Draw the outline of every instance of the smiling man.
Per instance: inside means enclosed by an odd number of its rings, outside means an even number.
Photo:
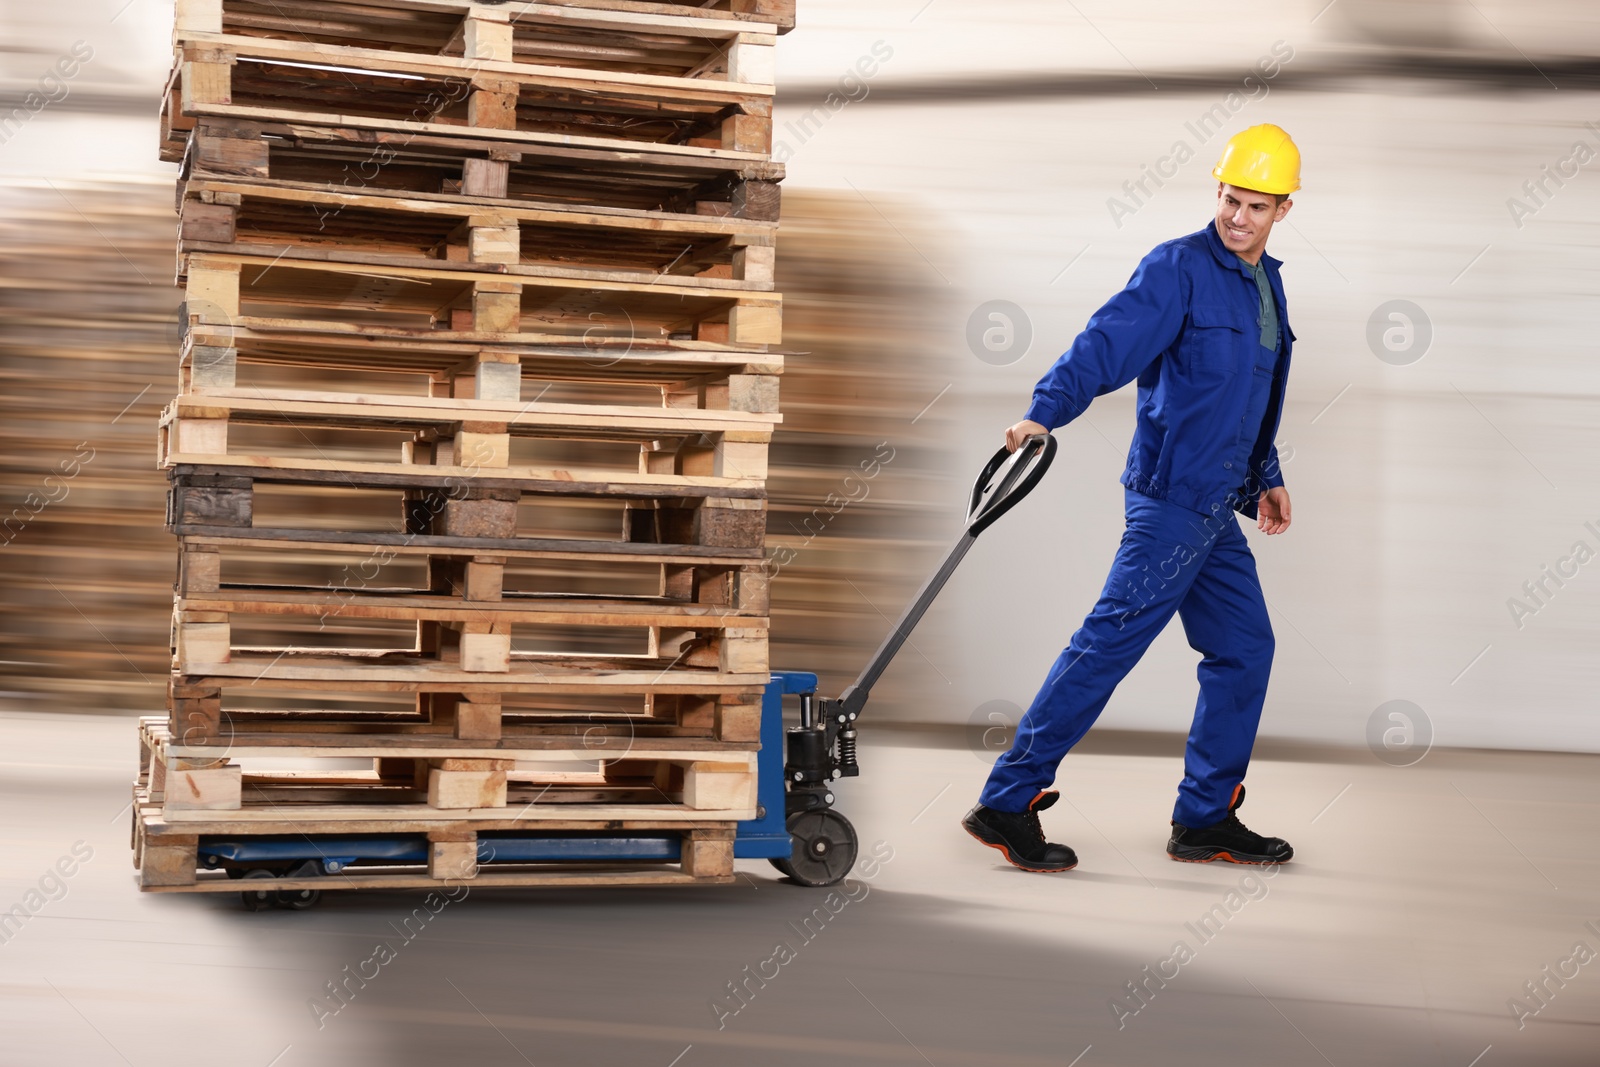
[[[1052,668],[962,826],[1025,871],[1064,871],[1078,863],[1072,848],[1045,840],[1038,815],[1059,797],[1049,789],[1063,756],[1087,733],[1119,684],[1176,613],[1193,648],[1200,653],[1199,690],[1167,851],[1173,859],[1194,862],[1281,863],[1294,855],[1287,842],[1248,831],[1236,814],[1266,691],[1275,644],[1251,549],[1233,513],[1242,512],[1270,536],[1290,529],[1291,509],[1274,444],[1293,345],[1277,260],[1264,254],[1272,227],[1289,213],[1300,174],[1300,152],[1285,131],[1269,123],[1245,130],[1229,140],[1212,174],[1219,180],[1216,215],[1202,230],[1155,248],[1037,384],[1026,417],[1006,431],[1007,448],[1072,421],[1097,397],[1138,380],[1137,424],[1124,475],[1126,528],[1103,593]]]

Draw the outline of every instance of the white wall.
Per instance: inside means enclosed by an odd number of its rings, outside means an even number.
[[[1269,249],[1283,261],[1292,321],[1300,339],[1281,439],[1296,507],[1295,530],[1270,542],[1251,531],[1280,642],[1263,735],[1362,744],[1369,715],[1387,699],[1416,701],[1445,745],[1597,750],[1595,645],[1600,633],[1600,559],[1586,566],[1518,629],[1506,602],[1582,539],[1600,554],[1600,472],[1600,368],[1593,336],[1600,257],[1600,161],[1579,172],[1519,229],[1506,202],[1580,140],[1600,152],[1600,93],[1539,80],[1549,52],[1593,55],[1600,35],[1587,5],[1422,5],[1418,34],[1466,46],[1451,55],[1519,62],[1505,29],[1530,66],[1514,88],[1377,76],[1326,88],[1276,88],[1239,109],[1234,127],[1272,120],[1291,130],[1305,152],[1305,189]],[[945,240],[924,252],[950,283],[949,315],[939,325],[952,351],[965,351],[965,316],[983,300],[1009,299],[1026,310],[1036,331],[1031,352],[1006,369],[966,358],[951,394],[961,405],[963,479],[1024,409],[1031,385],[1151,245],[1202,226],[1211,210],[1216,139],[1119,228],[1106,200],[1187,134],[1184,125],[1225,95],[1209,89],[922,105],[869,97],[836,112],[790,161],[791,184],[857,191],[873,201],[920,205]],[[1112,16],[1110,5],[1079,5],[1094,27],[1058,5],[1010,4],[1016,20],[990,20],[975,6],[936,0],[913,25],[895,25],[886,8],[817,4],[783,48],[797,83],[822,81],[882,38],[896,50],[871,82],[874,91],[912,80],[936,85],[939,72],[1142,68],[1159,85],[1165,68],[1246,67],[1278,39],[1297,42],[1285,73],[1387,53],[1355,44],[1371,7],[1305,24],[1320,5],[1268,15],[1265,26],[1216,25],[1191,5],[1136,5],[1150,17]],[[1062,460],[1033,501],[983,538],[926,624],[961,673],[929,718],[959,722],[992,698],[1024,705],[1098,592],[1121,529],[1120,467],[1132,426],[1132,390],[1102,400],[1062,433]],[[1107,726],[1184,730],[1194,701],[1193,655],[1174,624],[1111,703]],[[1421,305],[1435,331],[1430,351],[1410,367],[1381,363],[1365,341],[1369,314],[1394,297]],[[802,109],[780,109],[779,130]],[[952,489],[950,531],[962,501]]]
[[[801,0],[800,25],[780,46],[780,82],[805,108],[779,107],[779,133],[880,39],[894,51],[871,78],[867,97],[836,112],[790,159],[791,185],[861,193],[878,204],[919,205],[939,239],[918,249],[951,284],[943,331],[951,351],[963,351],[965,315],[982,300],[1010,299],[1028,311],[1036,334],[1030,354],[1006,369],[968,359],[942,404],[959,405],[961,470],[953,472],[949,531],[954,534],[962,484],[1024,407],[1030,385],[1152,244],[1199,227],[1210,214],[1209,145],[1137,213],[1114,226],[1105,201],[1186,135],[1184,123],[1225,97],[1221,88],[1118,91],[1090,97],[925,104],[886,103],[880,88],[979,77],[1094,72],[1162,85],[1176,70],[1242,76],[1281,39],[1296,51],[1285,76],[1414,51],[1425,59],[1491,60],[1532,70],[1497,86],[1376,76],[1308,88],[1283,82],[1238,110],[1237,125],[1273,120],[1292,130],[1306,152],[1306,188],[1270,250],[1283,259],[1299,347],[1282,434],[1298,520],[1290,536],[1256,544],[1280,642],[1264,734],[1360,743],[1369,714],[1389,698],[1416,700],[1432,719],[1440,744],[1597,750],[1594,650],[1600,630],[1600,561],[1588,565],[1518,630],[1506,602],[1582,539],[1600,551],[1600,475],[1595,471],[1600,379],[1593,338],[1600,250],[1600,162],[1582,171],[1519,229],[1505,202],[1580,139],[1600,150],[1600,97],[1562,75],[1562,59],[1600,52],[1600,8],[1573,0],[1382,3],[1364,0],[1273,5],[1244,18],[1178,0],[1139,3],[964,0]],[[1109,396],[1061,434],[1064,457],[1036,498],[982,540],[927,622],[919,644],[940,640],[953,684],[926,717],[961,722],[986,699],[1023,703],[1098,591],[1121,525],[1118,474],[1132,423],[1130,395]],[[0,149],[0,175],[170,175],[154,158],[156,87],[165,69],[170,6],[158,0],[98,0],[56,7],[0,2],[0,89],[18,93],[76,39],[95,46],[72,105],[47,109]],[[1193,700],[1192,657],[1174,626],[1112,702],[1108,725],[1182,730]],[[1368,315],[1393,297],[1419,303],[1436,330],[1431,351],[1412,367],[1381,364],[1364,340]],[[123,113],[104,117],[81,110],[96,95]],[[903,658],[882,684],[919,666]]]

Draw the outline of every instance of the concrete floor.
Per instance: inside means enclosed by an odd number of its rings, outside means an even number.
[[[314,911],[246,913],[234,897],[144,896],[132,886],[126,804],[136,745],[131,720],[0,717],[7,850],[0,871],[0,906],[30,903],[37,911],[0,946],[0,1063],[9,1064],[277,1064],[669,1065],[926,1063],[937,1065],[1378,1065],[1482,1067],[1600,1064],[1600,965],[1573,947],[1600,948],[1600,866],[1593,827],[1600,821],[1600,757],[1436,751],[1408,769],[1387,767],[1363,752],[1257,759],[1243,816],[1256,829],[1290,838],[1299,856],[1268,881],[1249,868],[1171,864],[1161,851],[1180,758],[1171,741],[1156,740],[1143,752],[1077,752],[1046,828],[1079,850],[1082,866],[1064,876],[1023,875],[969,840],[955,824],[984,777],[984,758],[962,747],[929,747],[893,733],[867,734],[863,778],[841,788],[841,807],[888,860],[838,898],[782,883],[765,863],[742,863],[739,885],[701,889],[473,893],[400,934],[421,894],[330,893]],[[373,974],[336,1013],[310,1006],[348,969]],[[1146,969],[1167,976],[1135,1014],[1110,1007]],[[1508,1004],[1532,980],[1546,990],[1521,1029]],[[93,854],[57,883],[47,873],[72,849]],[[729,998],[729,984],[743,981],[746,1003]],[[368,965],[381,941],[393,958]]]

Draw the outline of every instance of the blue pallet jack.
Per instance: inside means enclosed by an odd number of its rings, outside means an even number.
[[[859,843],[851,822],[834,809],[833,781],[859,775],[856,723],[873,687],[980,534],[1025,497],[1045,475],[1058,445],[1050,434],[1030,437],[1013,453],[1002,447],[989,459],[973,485],[964,531],[853,683],[836,698],[818,698],[816,673],[774,670],[763,696],[757,773],[757,818],[738,823],[733,849],[735,858],[765,859],[797,885],[817,887],[838,884],[855,865]],[[250,911],[271,905],[301,910],[316,904],[322,891],[314,888],[278,888],[271,883],[284,876],[299,882],[364,865],[392,866],[427,863],[428,841],[423,834],[283,835],[200,837],[197,856],[201,867],[226,870],[231,877],[258,882],[240,893]],[[508,831],[480,833],[477,846],[480,870],[504,864],[555,863],[678,862],[683,839],[676,833],[625,831],[618,833]],[[785,729],[785,697],[797,697],[798,725]]]

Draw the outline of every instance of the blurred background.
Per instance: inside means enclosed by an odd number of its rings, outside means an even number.
[[[1305,153],[1304,188],[1268,250],[1282,260],[1298,351],[1279,442],[1298,520],[1291,537],[1255,542],[1280,646],[1262,737],[1360,746],[1377,708],[1400,699],[1439,746],[1600,751],[1589,652],[1600,618],[1600,475],[1595,469],[1599,379],[1591,331],[1600,199],[1600,8],[1575,2],[1309,0],[1237,16],[1186,4],[805,0],[800,31],[782,41],[775,153],[788,161],[780,286],[788,299],[785,428],[776,455],[771,546],[798,552],[777,580],[776,665],[821,671],[830,689],[846,684],[958,529],[966,482],[1025,407],[1032,384],[1152,245],[1204,225],[1214,203],[1209,167],[1230,132],[1266,120],[1290,129]],[[167,73],[170,6],[162,0],[88,0],[68,8],[0,2],[0,494],[6,591],[0,634],[3,707],[56,712],[149,711],[161,705],[173,547],[160,528],[164,480],[153,468],[155,416],[174,390],[172,167],[155,160],[157,88]],[[1132,388],[1105,398],[1061,434],[1064,460],[1023,509],[986,535],[874,695],[880,722],[965,724],[984,708],[1023,706],[1097,593],[1121,529],[1120,471],[1132,426]],[[1193,655],[1173,626],[1115,697],[1102,723],[1110,730],[1184,731],[1193,700]],[[815,534],[802,520],[880,447],[895,454],[869,490]],[[976,343],[996,306],[1005,319],[999,349]],[[47,73],[66,54],[82,60],[71,80]]]
[[[729,1023],[715,1009],[824,900],[742,860],[736,886],[706,889],[475,893],[420,936],[331,1023],[308,1010],[414,913],[407,893],[330,893],[316,911],[244,913],[230,896],[138,895],[125,865],[135,716],[162,709],[175,546],[162,529],[165,480],[155,468],[156,417],[176,390],[173,167],[157,162],[157,99],[170,63],[171,0],[0,1],[0,804],[7,813],[0,904],[36,913],[21,926],[0,909],[0,1061],[13,1063],[498,1064],[658,1065],[868,1063],[1149,1067],[1153,1064],[1594,1065],[1597,971],[1596,638],[1600,633],[1600,372],[1592,324],[1600,285],[1600,6],[1575,0],[1315,0],[1219,7],[1167,0],[800,0],[798,28],[780,41],[775,151],[788,165],[778,263],[786,311],[782,433],[774,444],[769,549],[793,554],[774,582],[774,666],[819,671],[829,693],[846,685],[959,530],[969,481],[1025,409],[1032,385],[1153,245],[1207,225],[1215,200],[1209,170],[1229,133],[1263,121],[1286,127],[1304,152],[1304,187],[1268,250],[1282,261],[1297,355],[1279,441],[1296,520],[1288,537],[1250,535],[1279,642],[1244,818],[1299,850],[1280,874],[1166,861],[1167,814],[1195,694],[1195,654],[1170,626],[1066,766],[1045,828],[1083,857],[1071,876],[1021,876],[956,828],[1014,720],[1098,593],[1122,529],[1121,469],[1134,422],[1132,389],[1103,398],[1059,435],[1062,453],[1041,488],[982,538],[872,695],[859,779],[839,783],[840,805],[882,863],[831,926]],[[1182,938],[1201,953],[1130,1020],[1116,1009]],[[844,479],[878,459],[864,495]],[[1221,907],[1228,932],[1195,939]],[[65,55],[77,63],[70,81],[46,74]],[[822,523],[829,493],[856,496]]]

